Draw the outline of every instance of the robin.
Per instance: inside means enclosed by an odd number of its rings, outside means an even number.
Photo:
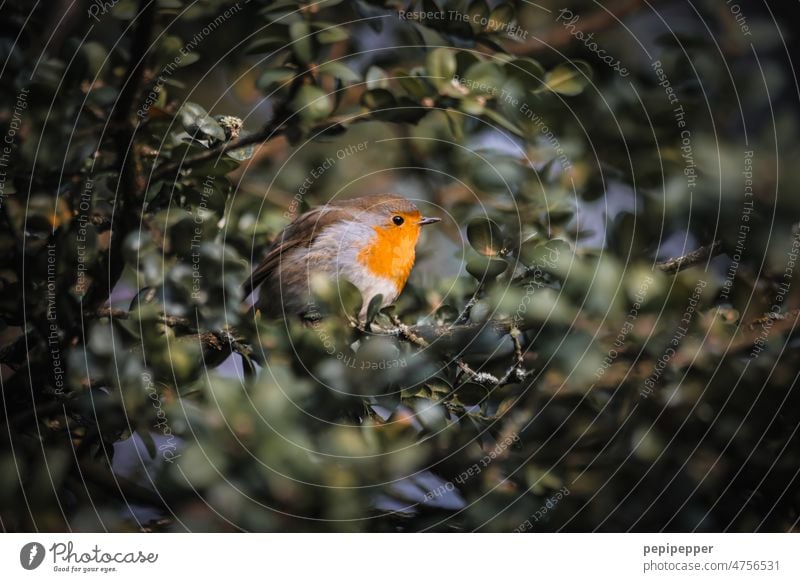
[[[366,320],[366,311],[373,297],[380,294],[382,298],[381,308],[391,304],[403,290],[415,260],[415,248],[422,226],[440,222],[440,218],[423,217],[415,204],[395,194],[380,194],[333,202],[313,209],[295,218],[276,238],[264,259],[243,286],[245,297],[260,286],[259,296],[254,305],[265,317],[273,318],[295,314],[304,317],[312,316],[315,310],[310,291],[312,278],[318,273],[334,278],[341,277],[349,281],[359,289],[363,301],[359,319]]]

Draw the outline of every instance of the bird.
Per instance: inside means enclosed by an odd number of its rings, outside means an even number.
[[[333,280],[342,278],[353,284],[362,294],[362,308],[358,316],[361,323],[366,320],[368,307],[375,296],[382,295],[381,309],[393,303],[403,290],[415,261],[416,247],[422,227],[439,222],[440,218],[424,217],[412,202],[398,194],[386,193],[330,202],[299,215],[278,234],[264,258],[243,285],[244,298],[258,288],[260,294],[252,307],[264,317],[274,319],[295,315],[305,319],[314,319],[316,310],[312,294],[312,279],[320,273]]]

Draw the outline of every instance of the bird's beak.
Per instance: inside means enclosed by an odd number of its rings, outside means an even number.
[[[421,226],[437,223],[441,221],[441,218],[433,217],[424,217],[417,223]]]

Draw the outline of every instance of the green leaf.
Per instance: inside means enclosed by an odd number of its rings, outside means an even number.
[[[162,37],[155,50],[155,59],[160,63],[164,64],[174,60],[175,57],[180,55],[180,51],[184,45],[184,41],[178,36],[166,34]]]
[[[479,281],[492,280],[504,273],[508,267],[508,263],[504,260],[487,257],[479,255],[474,255],[467,263],[466,268],[467,272]]]
[[[280,11],[290,9],[296,10],[298,7],[298,3],[294,0],[276,0],[272,2],[266,7],[261,10],[262,13],[268,13],[276,11]]]
[[[87,97],[87,103],[103,107],[112,106],[119,93],[116,87],[105,86],[92,90]],[[163,107],[166,100],[166,91],[162,89],[159,93],[156,102],[153,104],[158,107]]]
[[[465,84],[473,94],[494,95],[499,95],[503,84],[505,80],[505,76],[499,65],[486,61],[476,63],[469,68],[464,75]]]
[[[463,116],[452,110],[448,109],[444,111],[444,113],[447,119],[450,130],[454,138],[459,141],[463,139],[464,134],[462,128]]]
[[[591,77],[591,69],[588,64],[582,61],[574,61],[573,63],[560,65],[548,72],[545,76],[545,87],[550,90],[557,93],[569,96],[573,96],[581,93],[588,84]]]
[[[276,67],[265,71],[260,75],[255,84],[258,89],[265,91],[274,85],[282,85],[288,82],[297,74],[297,70],[289,67]]]
[[[479,116],[485,112],[485,103],[477,99],[472,99],[468,98],[460,101],[458,108],[462,111],[470,115]]]
[[[253,157],[254,150],[254,146],[250,145],[242,148],[238,148],[234,150],[231,150],[226,153],[227,156],[232,159],[240,162],[245,161]],[[246,134],[241,134],[240,138],[241,137]]]
[[[99,74],[101,70],[109,64],[107,59],[108,53],[104,45],[98,42],[91,41],[83,44],[79,50],[86,63],[88,76],[93,77]]]
[[[487,28],[489,31],[496,32],[502,32],[507,31],[515,19],[515,14],[513,6],[507,3],[502,3],[490,13]]]
[[[439,86],[450,82],[456,73],[457,69],[455,53],[452,49],[446,48],[437,48],[428,55],[427,62],[427,71],[431,81],[434,85]]]
[[[344,279],[339,279],[336,284],[338,304],[342,308],[343,312],[356,318],[360,312],[363,302],[363,298],[357,287]]]
[[[200,60],[200,54],[195,52],[191,52],[183,56],[177,64],[178,67],[182,67],[187,66],[196,62]]]
[[[288,25],[294,22],[302,21],[303,17],[298,9],[299,7],[298,2],[294,1],[279,1],[259,10],[259,14],[263,15],[269,20],[284,25]]]
[[[384,89],[374,89],[364,93],[361,98],[361,104],[371,110],[377,110],[390,109],[396,105],[396,101],[392,93]]]
[[[533,325],[547,323],[551,325],[556,324],[568,324],[572,322],[576,313],[576,309],[564,294],[547,287],[543,287],[535,290],[535,292],[532,296],[532,300],[526,307],[525,311],[521,314],[526,324]]]
[[[216,120],[209,116],[198,119],[197,130],[198,131],[218,141],[225,141],[226,137],[223,129]]]
[[[339,26],[335,26],[321,31],[316,35],[320,43],[327,44],[347,40],[349,37],[349,32],[343,27]]]
[[[471,220],[467,227],[467,237],[470,244],[475,250],[485,256],[496,256],[500,255],[503,249],[503,241],[504,239],[501,228],[493,221],[485,216]]]
[[[271,36],[259,38],[250,43],[245,50],[245,54],[251,54],[270,53],[282,48],[288,48],[288,44],[285,37]]]
[[[218,141],[225,141],[225,132],[214,119],[210,117],[202,107],[194,103],[184,103],[179,112],[179,116],[183,126],[187,133],[193,138],[197,138],[199,133],[212,138]]]
[[[539,63],[533,59],[527,58],[515,59],[506,64],[504,68],[507,75],[522,81],[523,87],[532,92],[542,87],[545,81],[546,73],[544,67]]]
[[[368,70],[365,78],[368,89],[388,89],[389,87],[388,75],[384,69],[373,65]]]
[[[573,253],[569,245],[566,241],[559,239],[552,239],[543,243],[539,241],[530,241],[522,245],[519,250],[520,260],[529,268],[548,268],[545,270],[552,270],[559,266],[563,266],[563,263],[569,263]]]
[[[400,96],[396,101],[395,106],[389,110],[376,114],[376,118],[385,119],[383,120],[399,123],[404,123],[415,124],[429,113],[429,109],[422,107],[416,102],[404,96]]]
[[[496,111],[491,109],[486,109],[483,113],[488,118],[502,127],[521,137],[524,137],[524,133],[522,129],[517,126],[512,122]]]
[[[382,302],[383,302],[383,294],[376,294],[370,301],[367,309],[367,313],[366,324],[369,325],[375,318],[380,312]]]
[[[639,256],[647,253],[649,246],[648,235],[649,233],[644,221],[636,215],[630,212],[620,212],[614,219],[613,223],[607,232],[607,240],[609,247],[615,250],[621,257]]]
[[[421,79],[404,70],[399,70],[395,72],[395,77],[400,86],[414,99],[420,100],[431,94],[431,87]]]
[[[192,102],[185,102],[179,110],[178,115],[184,128],[188,131],[190,127],[195,127],[199,119],[203,117],[208,117],[208,114],[204,108],[197,104]]]
[[[313,123],[327,118],[333,112],[333,102],[327,94],[316,86],[308,85],[304,85],[299,90],[291,104],[292,110],[297,112],[304,121]]]
[[[499,54],[503,54],[504,47],[493,40],[490,35],[492,33],[483,33],[478,35],[481,44],[485,45],[490,48],[494,51]]]
[[[485,0],[475,0],[468,6],[467,13],[468,19],[474,33],[480,32],[483,28],[482,22],[487,18],[491,10]]]
[[[296,57],[303,63],[310,63],[313,59],[313,45],[311,37],[309,35],[310,31],[308,23],[304,21],[299,21],[291,24],[289,28],[290,36],[292,40],[292,49]]]
[[[330,61],[319,66],[318,69],[321,73],[329,74],[339,79],[343,82],[348,83],[357,82],[361,80],[361,76],[347,66],[340,62],[334,61]]]

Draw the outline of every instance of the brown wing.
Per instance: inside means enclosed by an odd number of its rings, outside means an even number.
[[[278,235],[270,248],[266,257],[242,285],[245,298],[256,288],[271,277],[280,264],[285,254],[293,249],[310,246],[322,230],[329,224],[342,217],[341,211],[336,211],[328,207],[323,206],[311,210],[299,216]]]

